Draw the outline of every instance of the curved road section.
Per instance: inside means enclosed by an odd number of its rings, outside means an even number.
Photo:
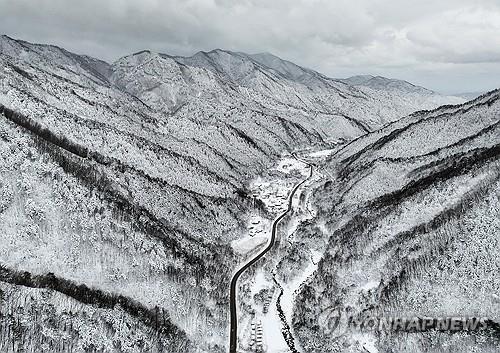
[[[295,194],[299,187],[312,177],[313,173],[313,166],[310,164],[301,160],[304,163],[310,168],[309,176],[295,186],[289,195],[288,200],[288,205],[287,210],[280,215],[273,221],[272,228],[271,237],[269,242],[265,249],[244,265],[236,272],[232,278],[230,286],[230,353],[237,353],[237,296],[236,292],[237,288],[237,282],[241,274],[263,257],[268,251],[272,249],[275,244],[277,229],[279,223],[292,209],[292,202]],[[298,159],[294,154],[294,158]]]

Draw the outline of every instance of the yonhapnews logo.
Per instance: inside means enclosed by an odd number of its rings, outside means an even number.
[[[343,334],[348,330],[389,332],[393,331],[416,332],[423,332],[431,330],[444,331],[477,331],[487,329],[491,320],[486,317],[476,317],[460,316],[438,317],[419,316],[407,317],[386,316],[352,315],[345,309],[339,306],[331,306],[322,311],[318,318],[318,322],[323,330],[327,333],[335,336],[339,336]]]

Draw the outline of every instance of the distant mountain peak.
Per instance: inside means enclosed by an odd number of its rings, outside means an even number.
[[[434,94],[435,92],[420,86],[415,85],[407,81],[403,80],[389,78],[381,76],[365,75],[357,75],[341,80],[344,82],[354,86],[361,86],[366,87],[377,90],[381,90],[392,91],[396,90],[408,93],[430,94]]]

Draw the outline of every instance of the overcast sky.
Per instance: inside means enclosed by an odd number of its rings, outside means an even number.
[[[270,52],[301,65],[309,67],[333,77],[343,77],[359,74],[372,74],[404,79],[441,92],[462,92],[481,91],[500,87],[500,0],[246,0],[7,0],[0,0],[0,33],[35,42],[55,44],[72,51],[98,57],[111,62],[122,56],[144,49],[179,55],[191,55],[197,51],[220,48],[251,53]]]

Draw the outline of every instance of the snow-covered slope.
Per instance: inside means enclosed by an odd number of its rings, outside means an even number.
[[[247,211],[255,206],[245,196],[245,181],[264,167],[269,160],[294,139],[308,144],[313,138],[289,126],[288,141],[277,140],[284,127],[275,130],[278,137],[263,136],[263,142],[255,142],[235,125],[211,121],[208,117],[172,118],[147,106],[136,97],[100,82],[93,73],[81,67],[60,51],[53,53],[63,65],[51,67],[24,47],[25,62],[20,56],[0,55],[0,75],[2,118],[0,122],[2,204],[0,218],[2,232],[1,249],[2,280],[10,285],[7,289],[21,298],[32,294],[19,285],[40,286],[61,293],[48,301],[40,294],[32,305],[40,308],[40,318],[60,302],[71,305],[76,299],[81,316],[75,317],[72,326],[65,325],[67,309],[51,314],[52,330],[71,337],[68,347],[91,349],[90,343],[99,350],[110,344],[130,345],[132,350],[185,352],[201,346],[208,351],[222,351],[227,327],[227,297],[226,284],[237,259],[229,244],[242,232]],[[95,298],[91,303],[104,310],[116,307],[105,298],[110,292],[124,308],[109,311],[106,315],[79,306],[89,304],[83,297]],[[99,326],[76,326],[89,310]],[[112,325],[94,340],[84,340],[98,327],[106,325]],[[42,319],[26,330],[46,331],[47,320]],[[74,294],[71,288],[83,284],[91,290]],[[33,283],[24,281],[21,270],[32,274]],[[44,342],[45,338],[34,335],[33,344]],[[157,341],[156,336],[164,328],[170,330]],[[62,341],[56,337],[47,344],[61,345]],[[130,341],[126,325],[133,325]],[[55,279],[40,277],[52,273]],[[1,342],[12,348],[12,342]]]
[[[418,112],[352,142],[337,150],[320,169],[327,179],[315,192],[315,204],[319,211],[315,221],[305,225],[299,235],[314,234],[329,241],[316,272],[303,286],[295,304],[294,329],[306,352],[334,352],[363,350],[383,352],[442,352],[443,346],[454,352],[495,352],[498,348],[500,313],[498,303],[500,261],[498,239],[500,228],[500,91],[496,90],[460,106],[445,106],[432,111]],[[491,319],[491,330],[455,333],[450,330],[431,330],[425,333],[418,333],[362,330],[333,325],[337,312],[359,319],[365,317],[400,318],[427,317],[474,317]]]
[[[448,96],[437,93],[423,87],[414,85],[406,81],[386,78],[385,77],[368,75],[360,75],[341,80],[348,84],[356,87],[372,95],[376,92],[380,95],[389,94],[394,101],[401,100],[401,104],[405,104],[409,106],[422,106],[422,109],[431,109],[438,106],[449,104],[461,104],[469,98],[461,96]],[[476,97],[471,97],[471,99]]]
[[[385,77],[368,75],[358,75],[342,80],[350,85],[367,87],[376,90],[396,91],[410,93],[418,93],[428,95],[435,94],[434,92],[425,88],[418,86],[412,84],[406,81],[386,78]]]
[[[219,50],[183,58],[145,51],[122,58],[112,64],[51,46],[33,44],[1,36],[0,41],[0,196],[0,282],[0,292],[19,299],[6,301],[7,313],[24,311],[23,317],[12,314],[1,316],[1,332],[13,322],[23,322],[18,329],[33,340],[3,340],[1,344],[15,351],[43,344],[46,351],[70,349],[104,350],[108,346],[128,347],[129,351],[224,352],[227,342],[228,285],[230,274],[241,259],[229,245],[243,233],[249,212],[261,209],[248,194],[247,183],[274,162],[283,153],[304,146],[324,146],[330,141],[351,140],[415,110],[429,107],[403,99],[405,94],[360,89],[273,57],[235,53]],[[29,310],[36,312],[36,318],[29,321]]]
[[[113,74],[111,80],[119,86],[141,98],[147,103],[168,111],[178,111],[182,106],[193,104],[209,104],[218,111],[229,107],[240,106],[261,111],[271,111],[287,120],[310,123],[309,127],[315,130],[326,140],[335,141],[341,138],[349,138],[380,127],[389,122],[421,109],[431,109],[443,104],[461,103],[465,100],[455,97],[444,97],[427,90],[408,90],[406,86],[393,85],[392,89],[376,90],[369,87],[360,87],[348,84],[341,80],[332,79],[312,70],[304,68],[270,54],[259,54],[251,55],[217,49],[209,52],[199,52],[191,57],[177,57],[145,51],[121,59],[113,65]],[[338,130],[339,124],[344,126]]]

